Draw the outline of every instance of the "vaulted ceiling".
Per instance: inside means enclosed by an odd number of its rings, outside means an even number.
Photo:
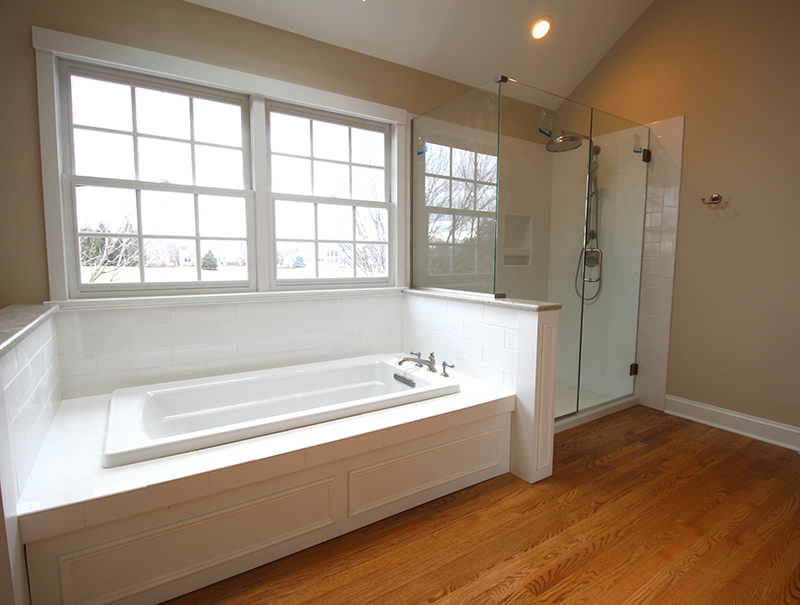
[[[377,57],[473,86],[479,86],[502,74],[561,96],[568,96],[621,36],[653,1],[647,0],[186,0],[193,3],[242,17],[338,46]],[[550,34],[542,40],[534,40],[530,34],[533,23],[542,16],[552,16],[553,26]]]

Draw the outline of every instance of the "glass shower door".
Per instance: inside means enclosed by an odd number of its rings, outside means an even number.
[[[649,146],[649,128],[594,109],[592,117],[592,142],[587,181],[587,193],[582,260],[582,275],[576,281],[576,289],[581,290],[582,318],[581,324],[578,411],[633,394],[637,334],[647,178],[647,164],[643,158]]]

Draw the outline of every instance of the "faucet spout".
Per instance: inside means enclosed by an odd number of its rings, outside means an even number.
[[[417,367],[427,367],[429,372],[436,372],[435,365],[435,357],[433,352],[430,352],[429,359],[425,360],[421,359],[419,354],[413,352],[412,355],[417,355],[417,357],[405,357],[398,361],[398,365],[402,365],[405,361],[410,361],[415,363]]]

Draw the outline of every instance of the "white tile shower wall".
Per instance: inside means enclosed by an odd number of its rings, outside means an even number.
[[[426,358],[431,351],[436,354],[437,366],[441,367],[442,361],[455,364],[457,371],[490,384],[516,391],[516,379],[519,314],[525,311],[481,304],[433,298],[409,294],[406,298],[404,351],[418,351]]]
[[[549,269],[548,291],[545,300],[557,302],[562,305],[559,320],[559,334],[556,376],[557,382],[574,387],[577,385],[579,352],[580,348],[581,302],[575,291],[576,267],[580,259],[585,216],[586,177],[587,153],[556,153],[553,158]]]
[[[636,325],[640,280],[640,255],[642,250],[647,176],[647,167],[636,147],[644,133],[644,128],[636,127],[594,137],[593,142],[601,146],[601,153],[597,156],[599,203],[599,247],[603,250],[601,289],[599,296],[593,301],[587,300],[583,313],[583,331],[581,351],[581,388],[612,398],[628,395],[633,391],[634,382],[629,373],[631,363],[636,362]],[[586,298],[590,298],[597,290],[595,285],[586,283]]]
[[[653,157],[649,167],[646,212],[645,240],[643,252],[642,283],[639,320],[637,360],[639,364],[639,374],[636,379],[635,393],[641,404],[661,410],[665,409],[668,352],[678,215],[678,202],[680,189],[684,127],[684,116],[649,124]]]
[[[253,302],[227,302],[194,305],[182,304],[141,307],[77,310],[61,310],[56,317],[64,399],[112,392],[116,388],[364,355],[400,351],[403,343],[403,296],[398,290],[381,294],[304,297]]]

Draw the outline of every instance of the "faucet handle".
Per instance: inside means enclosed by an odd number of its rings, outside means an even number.
[[[421,358],[421,352],[412,352],[414,351],[410,352],[410,355],[413,355],[417,357],[417,358]]]
[[[445,361],[442,362],[442,367],[443,371],[442,371],[441,375],[445,377],[450,377],[447,373],[447,368],[453,368],[456,366],[453,364],[449,364]]]

